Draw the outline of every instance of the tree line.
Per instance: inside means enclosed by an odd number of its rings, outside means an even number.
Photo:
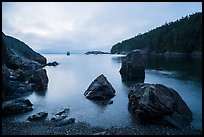
[[[132,38],[123,41],[116,44],[111,48],[111,54],[126,52],[126,53],[131,51],[135,49],[140,49],[147,52],[148,53],[165,53],[166,51],[184,53],[191,53],[195,51],[202,52],[202,12],[196,12],[198,13],[191,14],[176,20],[175,22],[171,22],[167,23],[167,22],[161,26],[142,34],[138,34],[138,35]]]

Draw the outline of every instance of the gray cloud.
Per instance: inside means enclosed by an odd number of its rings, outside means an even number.
[[[141,2],[126,3],[124,2],[120,3],[102,2],[92,3],[88,2],[76,3],[72,2],[62,3],[27,3],[3,2],[2,7],[2,29],[5,34],[18,38],[26,43],[35,50],[42,52],[61,52],[65,50],[76,51],[82,51],[98,49],[109,51],[112,46],[113,45],[125,39],[131,38],[139,33],[143,33],[147,31],[163,24],[166,22],[173,21],[194,12],[202,11],[202,2],[166,2],[160,3],[156,2],[152,3],[148,2],[143,3]]]

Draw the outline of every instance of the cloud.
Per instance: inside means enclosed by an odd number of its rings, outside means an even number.
[[[174,2],[156,2],[152,3],[148,2],[143,3],[141,2],[114,2],[116,3],[110,2],[107,3],[103,2],[82,2],[78,3],[70,2],[63,3],[63,2],[58,3],[54,2],[50,3],[20,2],[22,3],[8,2],[3,2],[2,7],[2,29],[5,34],[18,38],[26,43],[35,50],[42,52],[49,51],[78,50],[84,50],[101,49],[107,51],[115,44],[125,39],[133,37],[139,33],[143,33],[158,26],[162,25],[165,21],[170,22],[194,12],[202,11],[202,2]]]

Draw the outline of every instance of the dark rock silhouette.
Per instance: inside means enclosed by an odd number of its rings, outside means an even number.
[[[42,69],[35,71],[30,78],[28,82],[28,83],[32,83],[32,86],[35,90],[39,91],[46,90],[47,88],[48,82],[48,78],[46,72],[46,70],[45,69]]]
[[[30,79],[32,79],[30,77],[41,69],[46,65],[47,61],[45,57],[34,51],[27,45],[23,42],[19,40],[9,36],[6,36],[2,31],[2,75],[3,73],[2,82],[2,96],[3,100],[12,99],[18,98],[32,93],[33,89],[29,83],[26,82]],[[40,73],[41,77],[45,80],[43,81],[35,81],[37,82],[31,84],[37,84],[41,82],[44,82],[40,84],[45,86],[41,86],[39,89],[43,88],[44,90],[47,85],[48,80],[45,78],[47,77],[46,73]]]
[[[187,105],[183,100],[179,94],[174,90],[161,84],[150,84],[138,83],[131,87],[128,95],[129,101],[129,108],[130,112],[132,112],[134,116],[139,118],[140,122],[144,124],[149,123],[160,123],[169,125],[180,128],[187,125],[191,122],[192,118],[192,113],[188,106]]]
[[[70,54],[68,51],[67,53],[68,57]]]
[[[47,66],[55,66],[59,65],[59,63],[55,61],[54,62],[50,62],[45,65]]]
[[[86,55],[93,54],[95,55],[100,54],[111,54],[107,52],[97,51],[89,51],[85,53]]]
[[[2,103],[2,112],[3,116],[6,116],[19,114],[27,112],[33,110],[32,105],[32,103],[27,99],[25,99],[19,98],[11,101],[7,101]]]
[[[89,99],[96,100],[103,100],[110,99],[115,96],[115,90],[102,73],[100,76],[99,76],[95,79],[84,93],[85,97]]]
[[[141,79],[144,81],[145,75],[144,60],[143,62],[142,55],[141,56],[140,51],[133,51],[129,53],[126,57],[122,63],[122,66],[119,72],[120,72],[123,81],[132,81],[136,80]]]

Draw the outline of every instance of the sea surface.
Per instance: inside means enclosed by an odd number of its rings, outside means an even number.
[[[68,117],[74,117],[78,121],[84,121],[89,123],[94,126],[109,127],[115,126],[118,127],[124,127],[134,123],[131,113],[128,110],[128,89],[131,84],[122,82],[121,76],[119,72],[124,55],[108,55],[110,54],[98,55],[72,54],[68,56],[65,54],[43,54],[49,62],[57,61],[60,65],[56,66],[45,66],[49,80],[48,87],[46,91],[42,93],[38,93],[34,92],[30,95],[26,97],[33,103],[33,111],[15,116],[15,120],[22,121],[26,121],[29,115],[42,111],[48,111],[48,118],[50,118],[59,111],[69,106],[70,110]],[[176,90],[187,104],[193,113],[193,119],[191,125],[193,128],[202,130],[202,58],[178,57],[146,56],[143,56],[145,63],[145,83],[154,83],[163,84]],[[103,74],[108,80],[116,91],[116,96],[112,98],[113,104],[102,104],[86,99],[84,93],[93,80],[101,74]]]

